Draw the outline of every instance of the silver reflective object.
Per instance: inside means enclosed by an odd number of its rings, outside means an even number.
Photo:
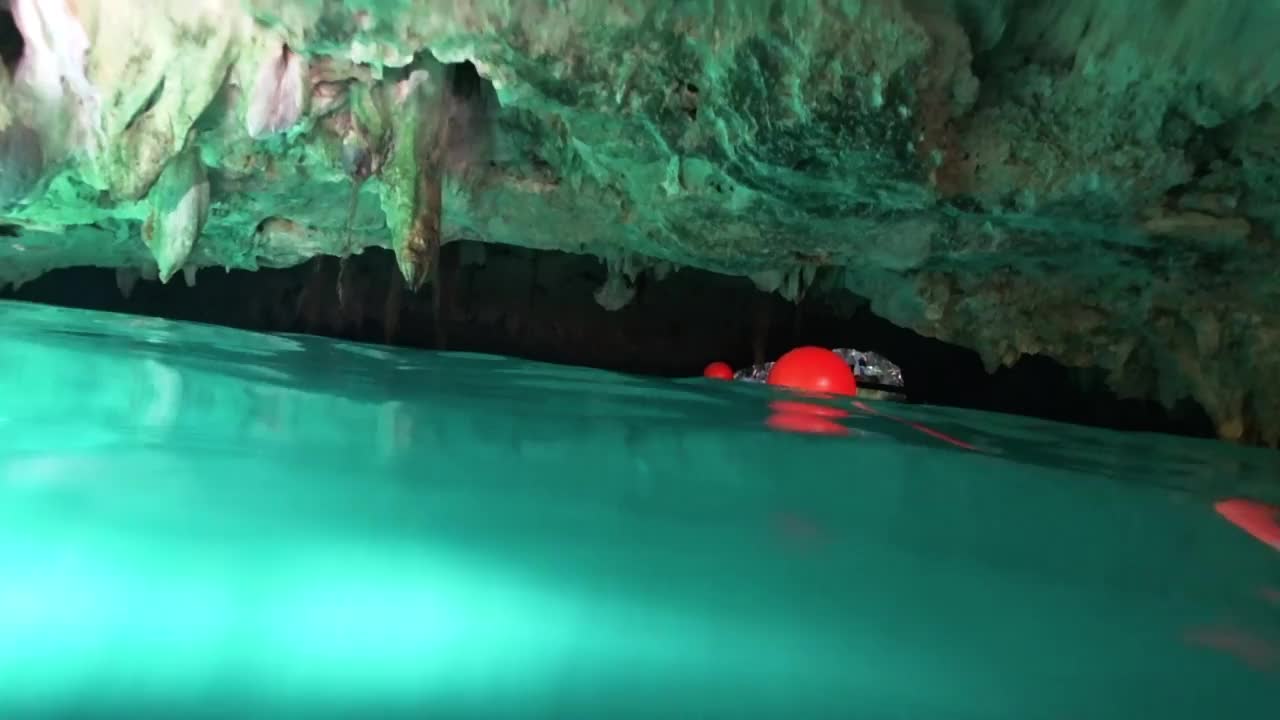
[[[852,368],[858,381],[863,381],[887,386],[900,387],[904,386],[902,371],[897,365],[875,352],[863,352],[852,349],[835,349],[834,352],[842,357]]]

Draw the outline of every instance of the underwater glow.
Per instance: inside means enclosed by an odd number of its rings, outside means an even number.
[[[47,308],[0,303],[0,361],[6,369],[0,406],[0,715],[15,716],[87,706],[108,714],[229,710],[263,715],[339,711],[467,717],[842,716],[1021,719],[1054,712],[1089,718],[1244,716],[1275,707],[1280,629],[1274,597],[1279,555],[1217,517],[1213,497],[1268,496],[1279,462],[1273,453],[1181,438],[1129,435],[947,409],[803,397],[738,382],[661,381],[477,355],[404,351]],[[928,427],[977,451],[919,430]]]

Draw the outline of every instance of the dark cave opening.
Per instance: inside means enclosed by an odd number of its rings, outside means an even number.
[[[456,241],[443,247],[442,323],[448,329],[449,349],[491,353],[640,374],[677,377],[698,375],[709,361],[724,360],[736,368],[776,357],[801,343],[877,351],[902,367],[911,401],[1031,416],[1114,429],[1214,437],[1214,426],[1199,406],[1189,402],[1169,410],[1154,402],[1119,398],[1102,385],[1094,371],[1067,368],[1044,356],[1025,357],[1012,367],[987,374],[976,352],[924,337],[879,318],[853,295],[836,304],[813,296],[798,305],[756,289],[749,281],[686,268],[660,279],[644,276],[631,303],[616,311],[605,311],[592,296],[607,276],[603,264],[589,256]],[[179,276],[169,283],[138,281],[126,298],[114,270],[80,267],[51,272],[6,296],[34,302],[203,322],[261,331],[295,332],[428,349],[438,345],[430,286],[414,294],[403,288],[391,253],[372,248],[345,261],[324,255],[294,268],[247,271],[200,270],[195,287],[188,287]]]
[[[479,74],[478,70],[471,61],[467,60],[462,62],[447,65],[450,91],[457,99],[467,100],[479,95],[483,90],[485,81]]]
[[[15,70],[25,51],[25,41],[16,24],[10,5],[7,1],[0,2],[0,60],[11,75]]]

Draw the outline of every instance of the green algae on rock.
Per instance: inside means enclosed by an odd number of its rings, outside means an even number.
[[[0,91],[0,282],[21,283],[53,268],[84,264],[121,268],[124,276],[167,279],[181,269],[279,267],[374,246],[393,249],[411,287],[429,280],[433,243],[467,239],[593,254],[611,269],[597,300],[612,308],[627,302],[637,277],[683,265],[743,276],[791,298],[851,290],[896,324],[978,350],[992,368],[1037,353],[1069,365],[1104,367],[1120,393],[1201,402],[1227,439],[1280,443],[1280,283],[1273,279],[1280,222],[1280,55],[1272,47],[1280,12],[1270,3],[881,0],[653,2],[484,0],[247,0],[243,3],[156,2],[163,11],[123,12],[106,0],[15,0],[9,5],[23,52],[7,54]],[[449,77],[467,62],[482,85],[464,93]]]

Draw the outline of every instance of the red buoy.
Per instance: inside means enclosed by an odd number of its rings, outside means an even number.
[[[1280,509],[1255,501],[1244,499],[1229,499],[1215,503],[1215,508],[1220,515],[1261,542],[1280,551]]]
[[[767,380],[768,384],[806,392],[853,396],[857,395],[857,383],[853,372],[849,366],[840,356],[828,349],[807,346],[793,349],[777,360],[770,371]]]
[[[716,361],[707,365],[703,372],[704,377],[712,379],[725,380],[730,380],[734,377],[734,372],[730,365],[721,361]]]

